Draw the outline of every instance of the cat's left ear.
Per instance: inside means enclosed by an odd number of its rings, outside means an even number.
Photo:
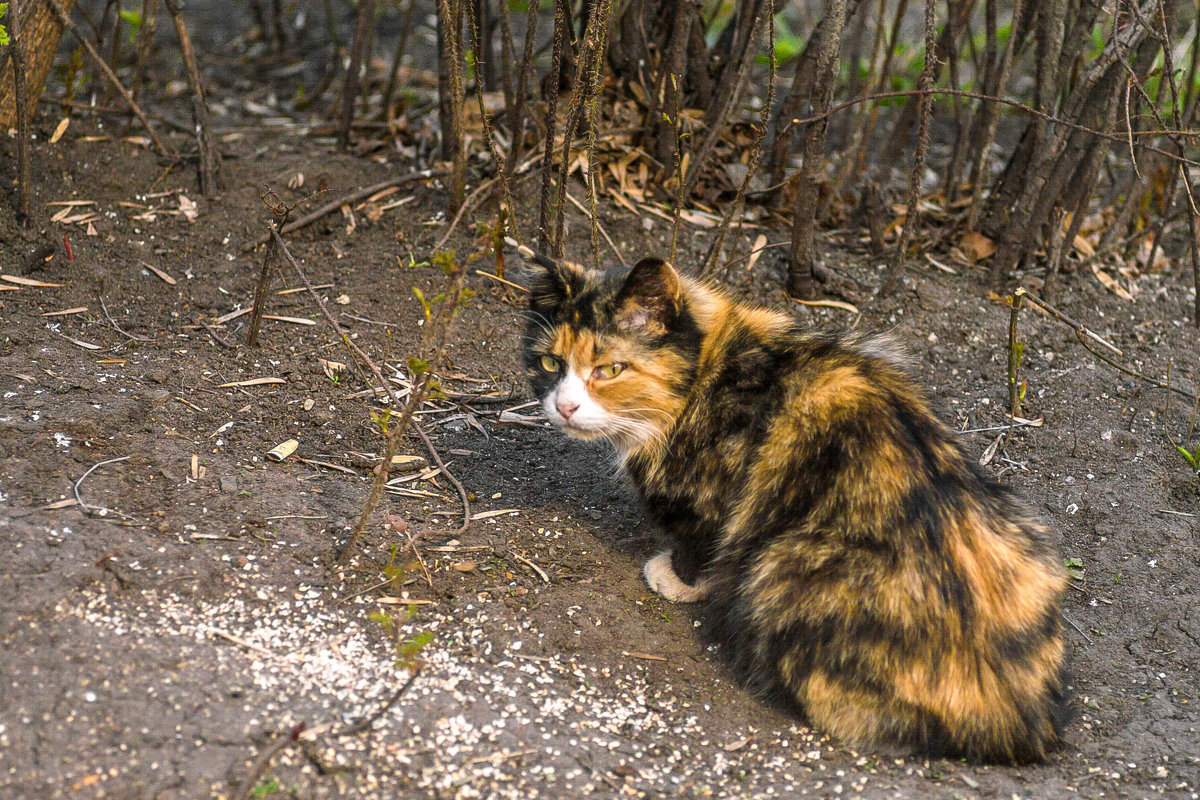
[[[652,333],[663,333],[683,305],[684,290],[681,278],[671,266],[660,258],[644,258],[634,266],[614,300],[616,325],[623,330],[642,330]]]

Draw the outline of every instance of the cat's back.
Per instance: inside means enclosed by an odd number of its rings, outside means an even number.
[[[721,418],[733,438],[740,419],[753,441],[742,449],[745,467],[724,525],[713,569],[713,635],[749,686],[797,701],[815,722],[851,741],[899,739],[926,750],[1018,761],[1042,758],[1056,744],[1062,709],[1064,651],[1057,610],[1064,582],[1040,524],[1012,494],[984,474],[938,417],[892,338],[846,334],[807,334],[772,317],[762,329],[734,320],[725,346],[709,353],[710,413]]]

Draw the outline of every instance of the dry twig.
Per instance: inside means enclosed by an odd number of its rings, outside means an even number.
[[[63,7],[60,0],[47,0],[62,24],[72,32],[104,75],[117,90],[141,122],[161,156],[170,157],[171,153],[161,140],[140,107],[125,88],[101,55],[97,51],[87,35],[78,28]]]
[[[110,464],[128,460],[131,456],[123,456],[99,462],[90,467],[73,485],[73,489],[76,500],[81,510],[88,514],[95,513],[102,516],[108,513],[112,513],[127,519],[135,519],[129,515],[103,506],[94,506],[85,502],[80,491],[80,487],[84,480],[94,471],[100,467]]]

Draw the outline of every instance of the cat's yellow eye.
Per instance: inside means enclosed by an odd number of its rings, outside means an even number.
[[[553,356],[547,354],[542,356],[540,362],[542,368],[548,372],[559,372],[559,360]]]
[[[610,379],[615,377],[623,370],[625,365],[618,362],[598,366],[595,371],[598,378],[605,379]]]

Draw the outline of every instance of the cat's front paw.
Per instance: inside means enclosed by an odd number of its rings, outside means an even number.
[[[643,574],[650,588],[668,600],[678,603],[694,603],[702,600],[708,595],[708,586],[706,580],[700,580],[693,586],[682,581],[676,574],[672,566],[670,551],[664,551],[648,560],[644,565]]]

